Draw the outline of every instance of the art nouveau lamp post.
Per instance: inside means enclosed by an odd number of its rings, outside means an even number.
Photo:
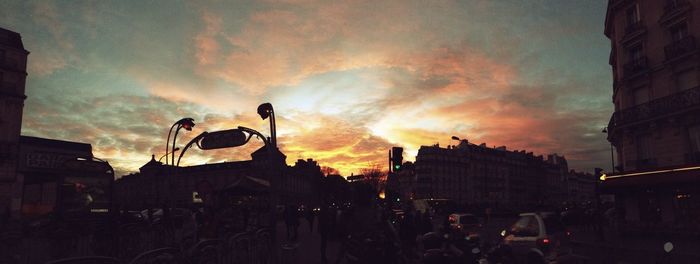
[[[172,156],[170,164],[174,164],[175,148],[176,141],[177,135],[179,131],[181,128],[185,128],[187,131],[191,131],[193,126],[195,126],[194,121],[194,119],[190,118],[182,118],[176,122],[172,125],[169,131],[168,136],[166,143],[166,155],[170,154],[169,153],[170,135],[171,135],[173,128],[177,127],[175,131],[175,132],[172,143],[173,149],[172,154],[171,152]],[[168,160],[166,157],[166,165],[168,164]]]

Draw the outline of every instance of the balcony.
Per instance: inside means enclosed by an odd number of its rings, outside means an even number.
[[[668,1],[664,7],[664,13],[659,21],[664,24],[672,20],[678,16],[683,14],[687,11],[691,9],[690,3],[686,0],[677,0],[673,1]]]
[[[611,129],[617,128],[634,123],[659,118],[681,112],[688,109],[700,107],[700,86],[698,86],[675,94],[664,97],[642,104],[615,112],[610,120],[608,128]]]
[[[623,67],[624,72],[624,76],[625,78],[629,78],[636,75],[647,71],[648,69],[647,57],[640,57],[640,58],[631,60],[630,62],[626,63]]]
[[[14,70],[18,70],[19,66],[19,64],[17,60],[15,59],[5,58],[4,60],[0,59],[0,67],[3,68]]]
[[[665,13],[669,13],[674,11],[688,7],[690,5],[687,0],[668,0],[664,8]]]
[[[687,36],[680,40],[674,42],[670,44],[666,45],[664,49],[667,61],[669,61],[682,56],[683,55],[690,53],[697,50],[695,39],[693,36]]]

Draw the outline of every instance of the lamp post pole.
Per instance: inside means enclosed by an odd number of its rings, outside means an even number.
[[[269,116],[270,120],[270,133],[271,137],[270,142],[271,143],[273,147],[277,147],[276,134],[276,124],[273,106],[269,103],[264,103],[260,105],[259,105],[257,109],[257,111],[260,116],[263,120],[267,119]]]
[[[172,125],[169,131],[168,136],[166,143],[166,152],[165,156],[169,155],[167,154],[172,154],[172,156],[170,164],[174,164],[174,159],[175,147],[177,135],[179,131],[182,128],[184,128],[190,132],[195,125],[194,123],[194,119],[190,118],[182,118],[176,122]],[[173,128],[176,128],[172,143],[172,147],[173,151],[169,152],[170,138]],[[168,160],[166,157],[166,165],[168,164]]]
[[[158,162],[160,162],[162,159],[170,154],[171,154],[171,152],[167,152],[159,158]],[[173,153],[180,150],[180,148],[176,148],[172,150]],[[166,158],[166,162],[167,164],[167,160]]]

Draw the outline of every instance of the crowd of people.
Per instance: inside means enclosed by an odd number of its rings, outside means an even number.
[[[418,242],[421,235],[434,231],[433,223],[429,212],[424,212],[407,209],[401,218],[390,207],[377,198],[377,191],[369,185],[358,185],[355,190],[353,200],[348,202],[335,201],[324,196],[317,208],[300,206],[291,204],[285,205],[284,210],[281,214],[286,227],[286,238],[288,243],[298,242],[300,228],[307,224],[310,232],[316,232],[320,237],[320,256],[323,263],[408,263],[410,259],[417,259]],[[328,241],[339,241],[340,249],[337,255],[328,255]],[[319,227],[314,231],[314,223]]]

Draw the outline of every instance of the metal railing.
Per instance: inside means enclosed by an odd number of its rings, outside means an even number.
[[[668,0],[670,1],[666,1],[666,3],[664,7],[665,14],[667,14],[686,7],[690,5],[688,1],[686,0],[673,0],[675,1]]]
[[[644,56],[639,58],[630,60],[630,61],[623,66],[624,72],[624,76],[625,78],[629,78],[632,76],[642,72],[648,70],[648,65],[647,58],[648,57]]]
[[[692,36],[687,36],[664,47],[665,54],[667,61],[681,56],[697,49],[696,43],[695,42],[695,38]]]
[[[615,112],[611,117],[608,128],[615,128],[629,124],[661,117],[679,112],[694,107],[700,107],[700,86],[699,86],[661,98],[650,101],[649,102]]]
[[[18,69],[19,65],[18,61],[15,59],[11,59],[6,57],[4,60],[0,60],[0,66],[1,66],[5,68]]]
[[[13,236],[1,235],[0,240],[1,249],[0,254],[0,263],[44,263],[48,261],[93,256],[101,256],[117,259],[124,263],[152,263],[146,259],[159,258],[166,253],[177,260],[169,263],[219,263],[223,264],[236,263],[270,263],[273,257],[272,238],[269,228],[264,228],[232,234],[222,235],[222,239],[196,239],[192,242],[187,235],[179,235],[183,232],[177,228],[136,223],[121,226],[115,230],[105,233],[96,232],[83,234],[77,234],[73,232],[65,232],[58,234],[53,233],[47,236],[23,236],[19,233]],[[14,244],[14,248],[4,246]]]

